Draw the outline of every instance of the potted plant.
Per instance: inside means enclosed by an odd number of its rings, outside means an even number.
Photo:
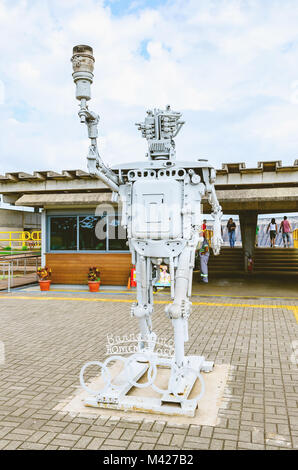
[[[100,284],[100,272],[98,268],[94,267],[90,267],[89,270],[88,275],[88,279],[89,291],[92,292],[98,292]]]
[[[50,288],[51,279],[50,281],[51,274],[51,269],[47,267],[39,267],[37,270],[37,275],[39,279],[40,290],[43,291],[48,291]]]

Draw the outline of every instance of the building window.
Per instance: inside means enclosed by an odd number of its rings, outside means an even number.
[[[89,216],[79,216],[79,250],[94,250],[107,251],[107,217]]]
[[[77,250],[77,217],[65,216],[67,217],[51,217],[50,222],[50,250]]]
[[[60,216],[50,215],[48,218],[49,240],[49,247],[50,251],[100,251],[104,252],[117,251],[128,251],[127,238],[126,230],[120,225],[121,218],[117,215],[106,215],[98,216],[83,214],[81,215],[70,215]]]
[[[108,225],[109,251],[124,251],[129,250],[127,243],[127,234],[125,229],[121,226],[120,221],[120,216],[108,216]]]

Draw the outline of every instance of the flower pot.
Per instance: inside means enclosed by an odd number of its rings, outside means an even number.
[[[100,281],[88,281],[89,289],[90,292],[98,292],[100,284]]]
[[[51,280],[40,280],[39,282],[41,292],[42,291],[49,291],[50,289]]]

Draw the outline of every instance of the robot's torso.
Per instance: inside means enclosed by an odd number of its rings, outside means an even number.
[[[205,180],[210,181],[214,171],[207,161],[200,161],[152,160],[148,162],[138,162],[119,165],[111,169],[117,174],[121,183],[119,192],[122,209],[122,223],[127,229],[127,234],[131,250],[143,255],[165,259],[178,256],[187,244],[197,245],[202,214],[201,209],[201,200],[206,192]]]

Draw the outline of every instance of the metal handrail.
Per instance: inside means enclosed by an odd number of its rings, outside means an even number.
[[[13,284],[13,262],[12,260],[10,261],[4,261],[6,262],[0,261],[0,266],[2,267],[3,277],[5,274],[5,267],[7,267],[8,275],[8,292],[10,292],[12,284]]]
[[[19,260],[24,260],[24,275],[26,274],[27,270],[27,260],[30,259],[34,259],[34,257],[36,261],[35,264],[35,268],[37,272],[38,262],[38,258],[42,257],[40,253],[36,254],[31,254],[9,255],[11,254],[0,255],[0,270],[2,265],[3,276],[7,267],[8,277],[8,292],[10,292],[12,285],[13,287],[14,273],[14,263],[16,260],[17,264],[17,268],[19,268]]]

